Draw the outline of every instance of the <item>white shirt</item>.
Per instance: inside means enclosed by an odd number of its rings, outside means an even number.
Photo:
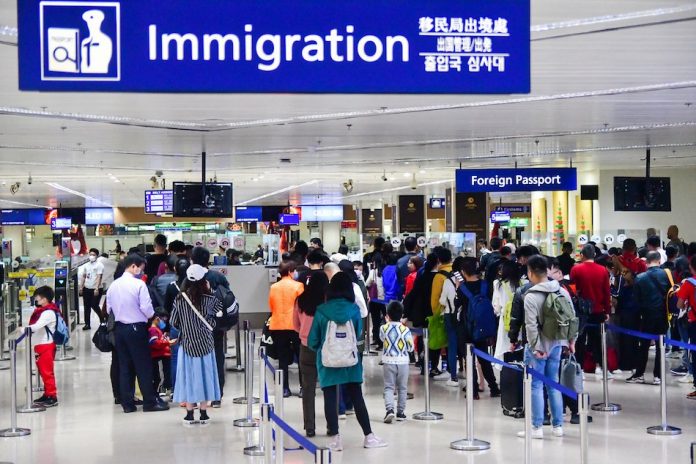
[[[355,296],[355,304],[359,307],[361,319],[367,317],[368,313],[368,309],[361,289],[359,285],[353,282],[353,288]]]
[[[40,334],[37,338],[32,337],[32,343],[35,345],[40,345],[53,343],[53,337],[44,329],[47,328],[52,334],[56,329],[57,314],[52,310],[44,310],[36,323],[28,326],[32,331],[33,334]]]
[[[443,308],[443,314],[457,314],[457,309],[455,304],[455,300],[457,295],[457,289],[454,283],[454,277],[446,279],[443,285],[442,291],[440,295],[439,303]]]
[[[106,297],[107,301],[107,312],[113,312],[116,321],[124,324],[145,323],[155,314],[146,284],[140,279],[136,278],[130,272],[125,272],[123,276],[113,282],[110,287]]]
[[[103,275],[104,271],[104,265],[97,261],[95,262],[89,262],[79,267],[80,279],[84,278],[84,288],[93,289],[97,289],[97,281],[99,276]]]
[[[668,259],[666,253],[666,252],[662,247],[658,247],[655,251],[659,252],[661,257],[660,264],[661,265],[665,263]]]

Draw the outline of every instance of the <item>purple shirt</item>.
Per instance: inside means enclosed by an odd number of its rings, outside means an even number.
[[[124,324],[145,323],[154,315],[154,312],[150,296],[146,284],[141,280],[136,278],[130,272],[125,272],[123,276],[113,282],[110,286],[107,292],[107,312],[113,312],[116,321]]]

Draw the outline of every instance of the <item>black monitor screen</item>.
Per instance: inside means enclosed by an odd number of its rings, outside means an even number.
[[[637,177],[614,177],[614,202],[616,211],[671,211],[671,195],[670,178],[654,177],[649,178]]]
[[[225,218],[233,216],[232,183],[206,183],[204,187],[201,183],[183,183],[175,182],[173,185],[174,196],[173,200],[173,215],[176,217],[220,217]]]
[[[582,185],[580,188],[581,200],[599,200],[599,185]]]
[[[279,216],[284,212],[287,206],[262,206],[262,218],[263,222],[275,222],[279,220]]]

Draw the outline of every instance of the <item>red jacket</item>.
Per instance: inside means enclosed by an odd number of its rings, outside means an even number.
[[[647,266],[645,262],[634,254],[632,253],[625,252],[618,258],[621,265],[627,268],[636,275],[647,271]]]
[[[41,315],[44,311],[51,310],[57,313],[62,316],[61,312],[55,304],[56,303],[50,303],[45,306],[41,307],[36,307],[29,319],[29,325],[34,324],[37,322]]]
[[[163,333],[158,327],[150,326],[148,330],[149,338],[149,344],[150,348],[151,358],[171,357],[171,350],[169,341],[165,338]]]
[[[584,262],[572,267],[570,276],[571,281],[575,283],[578,297],[591,301],[593,307],[592,311],[594,315],[603,313],[609,315],[611,312],[611,303],[609,273],[606,268],[593,262]]]

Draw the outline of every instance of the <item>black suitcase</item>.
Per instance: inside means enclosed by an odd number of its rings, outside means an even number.
[[[516,418],[520,418],[524,417],[523,388],[523,373],[515,370],[503,367],[500,377],[501,399],[501,404],[504,415]],[[518,350],[513,352],[508,352],[504,354],[504,362],[523,366],[524,350]]]

